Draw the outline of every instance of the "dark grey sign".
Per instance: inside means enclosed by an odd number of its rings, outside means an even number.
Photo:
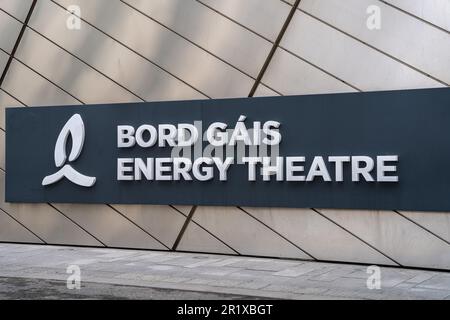
[[[8,108],[6,112],[6,201],[19,202],[156,204],[334,208],[439,211],[450,211],[450,88],[400,91],[276,97],[56,107]]]

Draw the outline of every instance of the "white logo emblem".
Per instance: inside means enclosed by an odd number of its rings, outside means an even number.
[[[65,164],[67,159],[66,151],[67,139],[70,133],[72,140],[72,148],[68,159],[70,163],[74,161],[79,157],[83,147],[85,135],[85,130],[83,120],[79,114],[74,114],[67,122],[62,129],[57,139],[54,154],[54,158],[56,167],[61,168],[59,171],[51,175],[45,177],[42,181],[42,185],[45,186],[55,183],[65,177],[72,182],[78,185],[86,187],[90,187],[94,185],[96,181],[96,177],[90,177],[82,174],[73,169],[69,164]]]

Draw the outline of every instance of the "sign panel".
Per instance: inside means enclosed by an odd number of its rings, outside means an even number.
[[[7,125],[6,144],[6,202],[21,202],[156,204],[249,206],[276,207],[450,211],[450,88],[417,90],[296,96],[101,105],[21,108],[8,108],[6,112]]]

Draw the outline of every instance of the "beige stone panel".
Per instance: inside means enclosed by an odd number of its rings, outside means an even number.
[[[428,22],[444,29],[450,32],[450,0],[384,0],[384,1],[397,7],[398,8],[418,17]]]
[[[273,44],[220,14],[213,11],[197,1],[193,0],[155,0],[151,1],[143,0],[126,0],[125,2],[199,46],[205,50],[220,58],[253,77],[256,78],[264,62]]]
[[[254,80],[234,68],[172,32],[121,2],[117,0],[58,0],[57,2],[65,7],[72,4],[79,5],[83,13],[83,18],[108,34],[188,83],[210,97],[219,98],[246,96],[253,84]],[[50,18],[49,1],[43,0],[39,10],[40,14],[45,14]]]
[[[285,95],[317,94],[330,93],[355,92],[356,90],[342,81],[311,65],[282,49],[277,49],[264,75],[262,82],[272,88]]]
[[[193,220],[237,251],[241,254],[247,255],[264,256],[283,257],[303,259],[312,259],[309,256],[262,224],[242,211],[234,207],[198,207],[193,217]]]
[[[31,243],[43,243],[43,242],[5,213],[0,210],[0,242],[10,242]]]
[[[326,216],[376,248],[402,265],[410,267],[423,267],[445,269],[450,269],[450,245],[426,231],[404,218],[394,212],[384,211],[357,211],[335,210],[319,210]]]
[[[44,38],[32,30],[27,29],[22,38],[21,43],[16,53],[15,57],[25,64],[82,101],[93,104],[98,103],[110,103],[133,102],[143,101],[134,95],[107,78],[101,74]],[[55,65],[59,66],[56,69]]]
[[[4,10],[16,18],[23,22],[24,22],[29,11],[33,0],[0,0],[0,8]]]
[[[273,90],[262,84],[259,84],[255,92],[254,97],[261,97],[274,96],[278,96],[279,94]]]
[[[0,43],[0,49],[2,49],[8,53],[12,53],[11,52],[22,27],[22,24],[10,16],[6,13],[0,10],[0,28],[1,32]]]
[[[0,50],[0,72],[3,72],[5,66],[6,66],[9,56],[9,55],[4,52]]]
[[[2,88],[28,106],[38,106],[61,105],[75,105],[80,103],[76,99],[70,96],[57,87],[46,80],[33,71],[16,60],[13,60],[7,75],[3,83]]]
[[[116,247],[166,250],[167,248],[157,241],[134,224],[111,208],[106,205],[94,204],[55,204],[55,207],[64,213],[107,246]]]
[[[331,261],[343,261],[359,263],[365,263],[389,265],[396,265],[395,263],[360,240],[328,220],[319,214],[310,209],[262,208],[243,208],[255,217],[281,234],[317,259]]]
[[[48,1],[39,1],[30,21],[29,26],[108,77],[112,79],[143,99],[149,101],[195,99],[206,98],[202,94],[145,59],[88,24],[83,22],[81,30],[72,31],[64,27],[68,16],[67,12],[55,4]]]
[[[180,242],[177,248],[178,251],[203,252],[208,253],[216,253],[227,254],[232,255],[236,253],[220,241],[207,232],[191,221],[186,229]]]
[[[450,242],[450,212],[408,212],[402,211],[401,213],[419,225],[427,229],[446,240],[446,241]]]
[[[278,35],[290,11],[290,7],[284,3],[278,0],[244,0],[228,0],[224,1],[210,0],[200,0],[200,2],[218,11],[233,20],[266,38],[274,42]]]
[[[327,72],[363,91],[390,90],[410,89],[432,87],[442,87],[442,84],[380,52],[309,16],[297,10],[281,42],[281,46]],[[339,3],[348,3],[344,1]]]
[[[121,212],[131,220],[167,246],[171,249],[175,241],[186,219],[187,218],[174,209],[169,206],[149,205],[114,205],[112,206]]]
[[[82,245],[85,246],[101,246],[103,245],[48,204],[30,204],[6,203],[4,199],[5,173],[0,170],[0,208],[5,211],[37,235],[47,243],[54,244]]]
[[[382,51],[448,84],[450,83],[450,61],[449,57],[450,47],[450,35],[446,32],[440,30],[411,16],[393,8],[379,1],[369,0],[303,0],[300,4],[300,8],[337,28]],[[366,12],[369,5],[377,5],[381,10],[381,26],[379,30],[371,30],[366,27],[368,16]]]
[[[192,206],[185,206],[175,205],[174,208],[175,208],[182,213],[187,216],[192,208]]]

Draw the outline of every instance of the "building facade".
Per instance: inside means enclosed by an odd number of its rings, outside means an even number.
[[[2,76],[0,83],[0,242],[6,242],[184,251],[414,267],[450,270],[450,214],[437,212],[365,211],[358,210],[296,209],[148,205],[12,204],[4,201],[5,156],[5,107],[16,106],[27,107],[38,106],[203,99],[352,92],[448,87],[450,83],[450,0],[201,0],[0,0],[0,69]]]

